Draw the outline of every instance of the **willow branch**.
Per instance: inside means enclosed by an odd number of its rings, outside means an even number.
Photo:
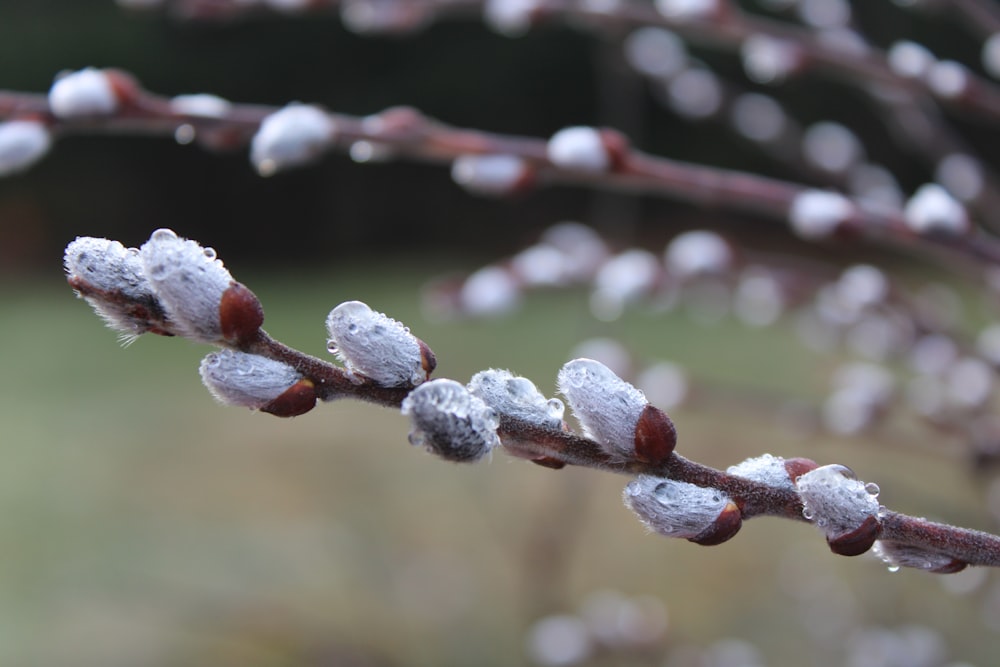
[[[275,168],[273,159],[258,159],[257,167],[263,174],[309,161],[326,149],[358,156],[358,147],[364,148],[366,159],[399,159],[455,166],[467,158],[501,158],[517,170],[501,184],[476,181],[482,177],[474,166],[466,187],[491,194],[513,194],[539,185],[570,185],[663,197],[756,215],[789,224],[807,238],[861,238],[901,249],[922,252],[935,260],[961,267],[971,260],[984,269],[1000,262],[1000,241],[983,231],[961,235],[929,229],[920,234],[914,231],[901,210],[876,211],[839,195],[837,211],[818,214],[819,230],[797,228],[797,205],[816,191],[797,183],[650,155],[631,147],[627,139],[613,130],[573,128],[580,135],[564,157],[550,140],[498,134],[446,125],[407,107],[396,107],[368,117],[323,112],[329,131],[306,147],[294,147],[303,155]],[[280,113],[278,108],[256,105],[230,104],[211,115],[187,112],[167,98],[141,90],[129,75],[109,69],[121,89],[114,112],[62,118],[54,114],[45,95],[0,91],[0,119],[33,119],[47,126],[55,137],[73,134],[132,134],[188,137],[212,150],[232,150],[248,146],[266,120]]]

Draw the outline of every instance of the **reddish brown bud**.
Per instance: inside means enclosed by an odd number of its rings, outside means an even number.
[[[636,458],[641,462],[656,465],[665,463],[670,457],[676,445],[677,438],[675,428],[670,418],[661,410],[650,404],[645,406],[636,424],[634,441]]]
[[[125,107],[130,106],[136,103],[140,97],[141,91],[141,86],[135,76],[120,69],[109,68],[103,70],[112,91],[120,106]]]
[[[959,572],[968,567],[968,563],[955,559],[951,559],[950,561],[927,571],[939,574],[950,574]]]
[[[740,530],[742,523],[742,513],[736,503],[729,501],[711,526],[695,537],[688,540],[703,546],[712,546],[720,544],[729,540]]]
[[[794,483],[802,475],[819,467],[817,463],[811,459],[798,457],[784,460],[784,466],[790,480]]]
[[[542,458],[531,459],[531,462],[543,467],[557,470],[565,467],[566,463],[558,459],[551,457],[540,457]]]
[[[868,516],[860,526],[854,530],[832,539],[827,539],[829,547],[833,553],[844,556],[856,556],[867,552],[874,544],[881,532],[881,524],[876,516]]]
[[[630,149],[630,143],[628,138],[620,132],[612,129],[602,128],[600,132],[601,141],[609,159],[610,167],[610,171],[625,171]]]
[[[224,292],[219,303],[220,331],[225,340],[235,343],[247,342],[256,336],[264,320],[264,313],[259,300],[251,290],[242,284],[234,281]]]
[[[421,367],[425,372],[428,380],[436,368],[437,364],[436,356],[428,345],[422,339],[417,339],[417,341],[420,352]]]
[[[307,379],[303,378],[287,389],[279,396],[260,409],[262,411],[280,417],[294,417],[310,411],[315,405],[317,399],[313,382]]]

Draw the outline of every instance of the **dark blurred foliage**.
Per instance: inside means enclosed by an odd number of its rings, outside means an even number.
[[[400,104],[412,105],[448,124],[543,137],[568,124],[612,125],[626,132],[639,147],[661,155],[796,178],[758,157],[753,148],[734,140],[720,124],[689,125],[656,105],[641,79],[626,67],[614,37],[544,26],[517,40],[498,36],[473,19],[443,21],[420,33],[396,38],[361,37],[345,30],[336,16],[291,18],[276,16],[223,24],[186,24],[159,13],[126,12],[109,0],[52,0],[0,4],[0,88],[42,92],[59,70],[111,65],[132,71],[149,90],[164,94],[211,92],[235,101],[281,105],[290,101],[316,102],[336,111],[362,115]],[[222,249],[226,257],[242,256],[261,264],[331,263],[343,258],[412,251],[414,262],[430,255],[464,253],[481,258],[501,255],[530,240],[541,228],[562,219],[581,219],[631,243],[645,229],[656,238],[721,215],[674,203],[564,189],[543,190],[514,201],[474,198],[453,185],[445,168],[410,164],[355,165],[344,155],[329,156],[318,165],[261,180],[252,170],[244,153],[219,156],[163,138],[76,137],[63,140],[33,171],[0,181],[0,270],[5,272],[56,265],[64,244],[77,235],[107,236],[137,245],[156,227],[166,226]],[[926,171],[885,141],[885,131],[856,90],[818,78],[787,83],[778,93],[804,123],[824,118],[846,122],[864,139],[873,158],[893,168],[904,187],[927,181]],[[937,53],[975,63],[975,43],[947,21],[928,22],[881,1],[854,5],[872,41],[881,46],[906,35],[926,42]],[[695,51],[720,73],[743,80],[735,56]],[[735,233],[766,242],[758,228],[717,217],[712,221]]]

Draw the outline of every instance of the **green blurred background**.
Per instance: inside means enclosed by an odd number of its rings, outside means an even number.
[[[971,474],[949,443],[931,443],[908,423],[891,423],[874,439],[842,440],[777,427],[768,406],[784,398],[819,400],[835,360],[805,352],[783,324],[760,333],[729,323],[705,328],[682,315],[634,313],[610,325],[594,322],[584,293],[540,294],[507,321],[445,323],[423,318],[418,286],[446,271],[470,269],[517,249],[557,219],[576,218],[593,224],[619,242],[657,245],[681,228],[712,222],[753,246],[787,242],[779,232],[672,204],[563,190],[541,192],[513,202],[475,199],[460,192],[440,168],[396,164],[356,165],[336,155],[315,167],[264,179],[254,176],[244,155],[212,156],[159,138],[67,138],[35,170],[0,182],[0,454],[0,666],[527,665],[524,644],[533,622],[551,613],[575,613],[599,592],[652,597],[667,608],[667,630],[645,650],[597,656],[590,664],[689,665],[692,650],[751,642],[764,665],[840,665],[871,634],[939,642],[930,664],[994,664],[1000,628],[1000,581],[987,571],[942,578],[906,571],[891,575],[874,558],[837,559],[807,526],[765,519],[751,522],[733,542],[712,549],[648,536],[618,500],[626,479],[584,470],[552,471],[497,455],[488,465],[453,467],[406,445],[407,420],[377,408],[339,402],[290,421],[217,406],[198,383],[197,364],[207,350],[176,340],[145,337],[125,350],[61,281],[61,249],[76,235],[109,236],[134,246],[165,225],[217,249],[235,275],[261,295],[271,334],[310,353],[323,352],[325,312],[341,301],[358,298],[410,325],[439,354],[439,376],[463,380],[488,365],[526,374],[551,396],[556,371],[579,341],[598,334],[620,337],[642,359],[678,359],[704,380],[750,390],[720,404],[701,402],[674,414],[684,455],[721,468],[762,452],[845,463],[883,488],[882,500],[901,511],[994,531],[985,502],[988,478]],[[60,68],[122,66],[160,94],[212,92],[236,101],[279,104],[298,99],[357,115],[409,103],[448,123],[542,136],[571,123],[615,124],[652,152],[760,171],[773,169],[711,127],[685,126],[658,108],[621,63],[616,47],[581,33],[551,27],[514,41],[497,37],[474,21],[446,22],[411,38],[361,38],[342,29],[337,19],[275,19],[206,26],[123,12],[109,1],[0,3],[0,88],[44,91]],[[851,92],[804,82],[789,93],[803,118],[847,117],[906,184],[927,176],[879,139],[877,123],[859,114]],[[886,40],[908,32],[967,55],[960,33],[875,3],[859,3]],[[735,63],[718,57],[715,67],[736,72]]]

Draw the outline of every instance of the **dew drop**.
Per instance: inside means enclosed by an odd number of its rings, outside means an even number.
[[[329,354],[335,354],[339,351],[336,343],[334,340],[328,340],[326,348]]]
[[[354,334],[358,332],[359,328],[359,326],[356,322],[352,322],[348,325],[347,329],[348,333]]]
[[[208,247],[203,249],[204,256],[209,259],[212,260],[216,259],[217,254],[214,248]]]
[[[877,497],[880,493],[880,489],[879,485],[873,482],[870,482],[865,485],[864,489],[869,495]]]
[[[178,238],[176,233],[169,229],[165,228],[161,228],[153,232],[150,238],[153,241],[170,241],[175,240]]]
[[[565,405],[559,398],[553,398],[547,401],[547,414],[554,419],[562,420],[565,412]]]
[[[810,508],[804,507],[802,511],[803,517],[808,521],[812,521],[815,515],[814,511]]]
[[[856,473],[850,468],[846,466],[839,464],[833,464],[831,467],[842,475],[845,479],[857,479]]]
[[[408,436],[408,440],[412,446],[420,446],[424,444],[426,440],[424,432],[420,430],[413,430]]]
[[[901,566],[896,564],[892,564],[887,567],[887,568],[890,573],[894,573],[898,572],[901,568]]]

